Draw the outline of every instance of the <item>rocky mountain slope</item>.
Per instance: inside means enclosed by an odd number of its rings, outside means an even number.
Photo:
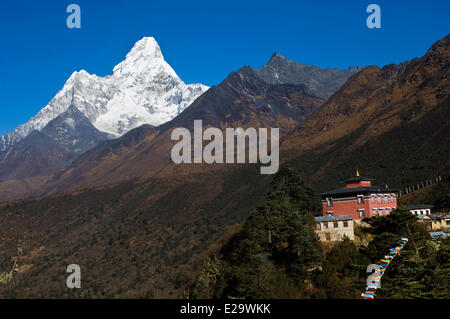
[[[41,131],[43,133],[51,138],[58,143],[76,154],[80,154],[111,137],[106,133],[101,132],[93,126],[87,118],[72,104],[66,111],[48,123]]]
[[[360,71],[364,67],[351,67],[346,70],[324,68],[320,68],[316,66],[301,64],[295,61],[289,60],[275,52],[265,66],[260,69],[256,70],[259,77],[270,84],[283,84],[285,83],[305,85],[313,94],[322,98],[326,99],[341,87],[350,76]]]
[[[152,176],[156,172],[163,174],[172,172],[171,149],[174,143],[171,139],[171,133],[174,128],[183,127],[193,130],[194,120],[202,119],[204,127],[210,126],[224,129],[228,127],[263,127],[267,128],[276,127],[280,128],[280,133],[284,134],[293,129],[323,103],[322,99],[312,94],[304,85],[284,84],[269,84],[262,80],[252,68],[246,67],[232,73],[221,83],[217,86],[213,86],[177,117],[149,132],[148,136],[140,140],[135,144],[119,148],[111,145],[123,145],[122,138],[108,143],[108,149],[102,144],[84,154],[65,170],[57,175],[38,191],[49,193],[72,190],[115,183],[138,177],[143,178]],[[130,135],[135,133],[130,131]]]
[[[399,187],[448,172],[450,147],[450,81],[450,35],[447,36],[433,45],[423,57],[396,65],[388,65],[382,68],[371,66],[354,75],[315,113],[294,132],[285,137],[282,147],[285,159],[297,167],[316,184],[323,188],[330,187],[330,181],[334,181],[333,187],[338,186],[339,181],[351,175],[356,168],[364,169],[364,174],[376,177],[381,185],[388,183],[392,186]]]
[[[17,143],[0,153],[0,181],[4,183],[5,187],[1,196],[8,198],[16,191],[24,192],[42,183],[56,173],[71,163],[72,160],[85,151],[108,139],[108,135],[99,131],[90,122],[73,104],[67,110],[48,123],[41,131],[35,130]]]

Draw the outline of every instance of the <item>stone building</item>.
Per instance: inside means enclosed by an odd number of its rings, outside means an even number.
[[[450,214],[448,214],[444,216],[432,216],[432,217],[428,225],[429,231],[440,231],[449,232],[450,228]]]
[[[325,242],[329,242],[338,241],[342,240],[344,236],[347,236],[350,240],[354,241],[354,221],[352,217],[347,215],[341,215],[337,216],[323,216],[315,217],[316,225],[315,230],[319,237],[321,241]]]

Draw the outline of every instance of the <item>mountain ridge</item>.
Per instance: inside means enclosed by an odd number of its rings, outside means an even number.
[[[192,128],[195,119],[202,119],[205,126],[219,127],[223,129],[228,126],[237,127],[279,127],[282,135],[293,129],[322,104],[324,100],[313,93],[306,83],[297,83],[297,78],[285,79],[285,83],[271,83],[267,79],[270,74],[263,76],[259,69],[255,69],[245,66],[240,69],[231,73],[219,84],[212,87],[201,95],[188,107],[170,121],[149,130],[143,130],[138,139],[131,139],[135,144],[123,143],[120,137],[117,142],[101,142],[99,146],[88,150],[81,156],[51,178],[45,180],[46,186],[36,185],[40,195],[45,191],[52,192],[85,187],[105,185],[110,182],[115,183],[139,176],[148,176],[159,170],[171,165],[170,156],[170,148],[173,143],[170,139],[170,131],[176,127]],[[127,73],[135,67],[132,62],[142,58],[132,50],[123,65],[119,64],[114,73]],[[151,58],[162,56],[159,50],[145,50]],[[290,65],[290,61],[284,58],[284,62]],[[144,138],[142,132],[149,135]]]
[[[174,143],[171,139],[171,131],[179,126],[192,130],[195,119],[202,119],[203,127],[216,127],[222,129],[229,127],[278,127],[283,134],[293,129],[306,117],[322,104],[323,100],[310,92],[304,85],[282,84],[269,84],[262,80],[253,69],[247,66],[231,73],[218,85],[211,88],[201,96],[191,105],[172,120],[149,131],[147,136],[141,139],[135,144],[115,149],[101,145],[85,153],[80,161],[75,161],[75,167],[71,166],[49,181],[40,191],[51,193],[63,190],[80,190],[84,187],[105,185],[109,182],[117,183],[133,178],[144,178],[159,174],[169,174],[173,176],[177,170],[170,158],[171,148]],[[197,167],[192,169],[197,172]]]
[[[276,51],[263,67],[255,70],[260,78],[270,84],[281,84],[285,83],[292,84],[300,84],[304,85],[315,95],[325,99],[329,98],[332,94],[340,88],[350,76],[358,72],[364,68],[360,66],[356,67],[350,67],[346,70],[342,70],[337,68],[322,68],[311,65],[304,65],[280,55]]]
[[[450,150],[448,113],[450,102],[450,34],[432,45],[425,55],[396,65],[392,64],[384,67],[370,66],[353,76],[310,117],[299,125],[297,129],[285,137],[280,147],[287,161],[299,169],[323,190],[330,186],[330,180],[339,181],[349,177],[357,167],[365,167],[369,174],[376,175],[385,183],[390,182],[399,187],[413,183],[416,178],[420,180],[430,178],[437,174],[444,174],[449,167],[448,156],[443,156],[446,150]]]

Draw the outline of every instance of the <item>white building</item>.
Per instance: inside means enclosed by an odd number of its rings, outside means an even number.
[[[410,211],[413,214],[417,216],[427,216],[431,215],[431,209],[434,207],[431,205],[419,204],[417,205],[408,205],[407,207]]]

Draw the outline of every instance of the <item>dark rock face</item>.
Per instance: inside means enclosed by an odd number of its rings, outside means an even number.
[[[212,87],[187,109],[172,121],[161,126],[162,130],[169,129],[173,127],[183,127],[192,128],[194,119],[202,119],[204,124],[216,127],[234,126],[249,127],[278,127],[282,131],[288,131],[293,128],[323,103],[323,99],[315,95],[304,84],[272,84],[265,81],[259,76],[258,72],[250,67],[246,66],[231,74],[217,86]]]
[[[69,150],[77,154],[79,154],[95,146],[101,142],[107,139],[107,135],[94,127],[86,116],[83,115],[75,106],[71,105],[66,111],[47,124],[41,131],[43,133],[50,137],[61,145],[65,147]]]
[[[256,74],[267,83],[272,84],[288,84],[303,85],[310,90],[315,95],[324,99],[329,97],[341,87],[350,76],[360,71],[363,67],[351,67],[347,70],[335,69],[323,69],[319,67],[310,65],[304,65],[288,59],[276,53],[274,53],[267,64],[260,69],[255,70]]]
[[[66,111],[47,124],[41,131],[34,131],[21,141],[11,147],[0,153],[0,181],[15,179],[24,179],[36,176],[50,176],[67,165],[78,155],[106,140],[107,136],[95,128],[85,116],[74,106],[70,106]]]

